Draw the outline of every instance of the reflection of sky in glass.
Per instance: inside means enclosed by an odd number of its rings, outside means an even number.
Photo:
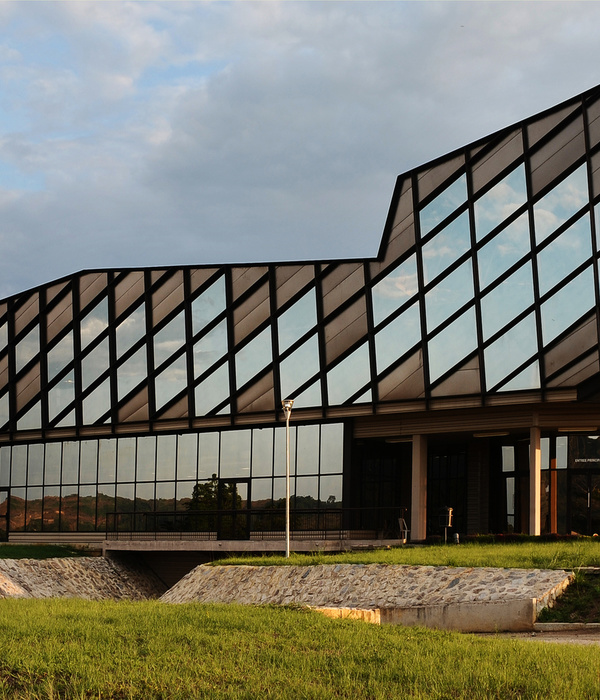
[[[492,388],[520,365],[537,352],[537,341],[535,317],[533,313],[527,317],[484,350],[485,372],[487,391]]]
[[[9,411],[8,392],[4,396],[0,397],[0,427],[9,421]]]
[[[329,401],[329,405],[338,405],[346,401],[366,384],[370,381],[369,353],[367,343],[364,343],[348,357],[333,369],[329,371],[327,376]]]
[[[590,267],[559,291],[543,304],[541,308],[542,326],[542,332],[544,344],[548,343],[579,318],[587,313],[595,305],[595,300],[592,268]]]
[[[39,338],[39,327],[37,324],[17,345],[15,350],[16,362],[16,371],[18,372],[39,353],[40,349]]]
[[[597,250],[600,250],[600,204],[597,204],[594,209],[595,222],[596,236],[596,246]]]
[[[467,200],[466,178],[465,175],[463,175],[441,193],[421,211],[420,219],[421,229],[421,236],[424,236]]]
[[[98,337],[108,326],[108,301],[104,297],[84,318],[80,324],[81,346],[83,350],[87,345]]]
[[[220,477],[250,477],[250,460],[251,430],[236,430],[234,431],[224,431],[221,436],[221,446]]]
[[[83,400],[83,420],[84,424],[90,424],[95,422],[110,409],[110,380],[107,379],[89,396]]]
[[[236,364],[236,376],[237,386],[241,387],[254,376],[272,362],[272,355],[271,334],[270,327],[267,327],[246,346],[237,352],[235,360]]]
[[[448,327],[428,342],[430,379],[434,381],[472,352],[476,347],[476,332],[475,313],[474,309],[469,309]]]
[[[181,356],[157,376],[155,380],[155,385],[156,407],[160,408],[164,405],[187,386],[186,356]]]
[[[81,360],[82,376],[82,385],[84,390],[92,384],[102,373],[108,369],[109,365],[109,348],[108,339],[106,338],[85,357]]]
[[[588,186],[585,163],[534,205],[534,217],[536,233],[536,239],[538,243],[542,241],[589,201]]]
[[[222,276],[197,298],[192,303],[192,315],[193,331],[194,335],[199,332],[220,313],[225,310],[225,278]]]
[[[523,311],[534,302],[531,264],[527,263],[491,292],[482,298],[481,303],[483,332],[484,340],[489,338]]]
[[[337,423],[335,424],[323,424],[321,427],[321,458],[320,469],[321,473],[341,473],[343,469],[343,444],[344,428],[343,424]]]
[[[317,380],[294,399],[294,407],[298,408],[318,406],[322,405],[321,381]]]
[[[526,188],[524,166],[520,165],[500,182],[493,187],[475,203],[476,237],[478,241],[503,221],[526,201]]]
[[[279,317],[278,322],[279,344],[279,352],[282,353],[303,335],[315,327],[317,323],[315,290],[311,289],[298,301],[289,309]]]
[[[73,341],[72,332],[69,332],[57,345],[48,352],[48,380],[52,379],[73,360]]]
[[[319,371],[318,341],[316,334],[280,363],[281,395],[284,398],[289,397],[296,389],[307,381]]]
[[[17,430],[37,429],[41,427],[41,403],[38,401],[28,412],[17,421]]]
[[[474,297],[472,270],[472,263],[469,259],[425,295],[427,327],[430,332],[466,303]]]
[[[182,311],[154,336],[154,361],[155,367],[158,367],[178,350],[182,347],[185,341],[185,330],[184,315]]]
[[[195,393],[196,415],[200,416],[204,415],[221,403],[230,395],[229,384],[228,365],[224,364],[206,379],[196,388]]]
[[[199,377],[202,373],[206,371],[221,358],[227,353],[227,332],[226,321],[224,320],[213,329],[199,340],[194,347],[194,372],[196,377]]]
[[[499,391],[512,391],[536,389],[540,388],[540,379],[539,364],[537,360],[536,360],[515,377],[505,384]]]
[[[530,251],[529,227],[527,214],[524,214],[499,233],[478,252],[478,264],[480,284],[483,289]]]
[[[117,369],[118,385],[118,398],[120,400],[142,381],[146,378],[147,374],[146,359],[146,353],[145,348],[141,348],[130,358],[122,365]]]
[[[71,372],[48,392],[48,402],[49,420],[53,420],[61,412],[74,400],[74,372]]]
[[[8,324],[4,323],[4,324],[0,325],[0,350],[4,349],[4,347],[6,347],[8,340],[8,335],[7,331],[8,327]]]
[[[121,356],[146,334],[145,314],[144,307],[145,306],[141,305],[127,317],[117,326],[116,335],[117,357]]]
[[[330,498],[333,497],[332,502],[335,503],[339,503],[342,499],[342,475],[332,476],[321,477],[320,482],[320,499],[322,503],[327,503]]]
[[[424,245],[422,250],[424,279],[426,285],[434,279],[470,248],[470,238],[468,212],[461,215]]]
[[[377,372],[379,373],[404,354],[421,339],[419,307],[418,303],[414,303],[409,309],[379,332],[375,337]]]
[[[410,258],[396,268],[388,275],[374,286],[372,292],[374,320],[376,325],[414,296],[418,289],[416,259],[414,253]]]
[[[589,218],[586,214],[538,254],[538,263],[540,292],[542,296],[577,267],[589,258],[592,254],[591,243],[591,234]]]

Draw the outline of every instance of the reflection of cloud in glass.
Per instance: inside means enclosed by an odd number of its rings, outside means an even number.
[[[441,193],[421,211],[420,219],[421,227],[421,235],[424,236],[467,200],[466,177],[463,175]]]
[[[484,339],[488,339],[495,333],[526,309],[530,305],[534,303],[533,284],[531,264],[527,263],[492,291],[481,299],[482,320]]]
[[[472,352],[477,347],[475,313],[473,308],[468,310],[453,323],[428,342],[429,356],[429,364],[430,380],[434,381]]]
[[[524,168],[522,164],[475,203],[475,216],[477,240],[482,238],[504,220],[526,201],[526,189]]]
[[[534,314],[531,314],[489,346],[484,351],[486,385],[488,390],[492,388],[529,358],[537,352],[537,337]],[[526,388],[536,388],[532,386]]]
[[[545,344],[549,342],[590,310],[595,305],[594,285],[592,268],[588,267],[585,271],[542,304],[541,310],[543,339]]]
[[[538,254],[538,264],[540,279],[540,294],[544,294],[592,255],[590,225],[588,216],[584,216],[551,243]]]
[[[425,285],[430,282],[469,249],[471,244],[468,214],[466,211],[441,231],[431,240],[423,246],[423,260]]]
[[[536,232],[536,240],[539,242],[543,240],[551,233],[586,204],[589,198],[587,177],[585,165],[582,166],[560,183],[536,204],[534,206],[534,216]]]
[[[413,255],[373,287],[373,307],[375,323],[379,323],[418,292],[418,286],[416,264],[416,256]]]
[[[368,345],[365,342],[348,357],[333,369],[329,371],[327,377],[330,405],[338,405],[347,400],[370,380],[369,359]]]
[[[427,325],[428,331],[431,331],[444,321],[452,314],[474,297],[472,263],[469,259],[425,295]]]

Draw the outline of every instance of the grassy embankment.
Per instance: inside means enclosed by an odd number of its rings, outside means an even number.
[[[0,697],[25,699],[78,698],[186,699],[195,698],[410,698],[599,698],[600,648],[493,639],[413,628],[381,627],[355,621],[327,619],[317,613],[288,608],[226,606],[168,605],[157,603],[95,603],[72,600],[5,600],[0,601]]]

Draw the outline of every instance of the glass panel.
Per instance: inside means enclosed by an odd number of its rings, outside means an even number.
[[[502,446],[502,472],[513,472],[515,469],[515,453],[514,446]]]
[[[155,390],[156,406],[158,410],[187,387],[187,368],[185,355],[183,355],[170,365],[155,378]]]
[[[5,395],[0,398],[0,428],[9,421],[9,396],[7,392]]]
[[[259,372],[269,365],[272,361],[272,355],[271,334],[269,326],[255,338],[246,346],[235,354],[237,387],[241,387]]]
[[[544,294],[592,255],[590,219],[587,215],[580,219],[546,247],[538,253],[538,262],[540,295]]]
[[[475,203],[476,236],[478,241],[502,222],[520,206],[524,204],[527,198],[524,165],[520,165],[501,181],[493,187]]]
[[[153,481],[155,478],[156,467],[155,469],[156,453],[156,436],[144,436],[137,439],[136,472],[136,481]]]
[[[322,394],[320,381],[316,381],[294,399],[294,406],[297,408],[320,406],[322,405]]]
[[[12,447],[6,446],[4,447],[0,447],[0,486],[9,486],[11,482],[10,477],[11,448]]]
[[[96,483],[97,479],[98,447],[98,443],[97,440],[83,440],[81,445],[80,483]]]
[[[117,369],[118,389],[118,398],[120,400],[130,392],[135,387],[147,377],[146,351],[145,348],[140,348],[133,356]]]
[[[197,482],[195,481],[178,481],[176,484],[176,499],[175,506],[177,511],[188,510],[189,505],[192,497],[194,488]]]
[[[263,476],[268,477],[272,476],[273,470],[273,428],[266,428],[264,429],[257,429],[253,430],[252,456],[252,477]],[[253,493],[253,499],[257,495]]]
[[[475,316],[475,312],[472,307],[440,333],[430,340],[428,344],[429,352],[429,362],[430,380],[434,381],[472,352],[477,346]]]
[[[534,219],[537,243],[543,240],[580,209],[588,203],[589,198],[586,168],[584,164],[559,184],[538,202],[534,206]]]
[[[274,475],[286,475],[286,427],[275,428],[274,470]],[[296,426],[290,426],[290,475],[294,475],[296,468]]]
[[[343,424],[323,424],[321,427],[321,451],[320,470],[321,474],[330,473],[341,473],[343,469],[344,429]]]
[[[150,512],[154,511],[155,505],[154,499],[155,485],[154,483],[141,483],[136,485],[136,489],[135,508],[136,512]]]
[[[176,448],[176,435],[160,435],[157,439],[157,480],[173,480],[175,476]]]
[[[106,514],[114,512],[116,508],[115,505],[115,486],[111,484],[98,485],[97,508],[97,527],[100,531],[106,527]]]
[[[530,252],[530,245],[528,219],[527,214],[523,214],[511,224],[501,231],[478,252],[478,267],[480,283],[482,290],[519,260]]]
[[[60,484],[61,482],[62,443],[47,443],[45,451],[45,466],[44,483],[47,485]]]
[[[252,508],[262,508],[270,506],[270,504],[272,497],[272,480],[270,479],[257,479],[252,481]],[[265,522],[262,517],[255,520],[256,524],[252,529],[262,529],[262,526]],[[267,520],[267,527],[264,529],[272,529],[270,520]]]
[[[227,353],[227,324],[225,319],[212,330],[200,339],[194,346],[194,371],[195,377],[199,377]]]
[[[597,204],[594,209],[595,224],[596,234],[596,246],[597,250],[600,250],[600,204]]]
[[[60,522],[60,487],[45,487],[44,492],[43,517],[43,529],[46,531],[58,531]]]
[[[541,470],[546,470],[550,468],[550,457],[549,453],[550,447],[550,438],[541,438],[540,441],[541,465]]]
[[[421,235],[424,236],[448,216],[467,199],[466,177],[464,174],[448,187],[421,211],[420,219],[421,225]]]
[[[446,269],[471,247],[468,213],[465,212],[440,232],[431,240],[422,247],[423,267],[425,284],[429,283]]]
[[[13,531],[23,531],[25,524],[25,488],[11,488],[10,499],[10,529]]]
[[[346,401],[366,384],[370,381],[370,370],[368,345],[365,343],[334,368],[329,371],[327,375],[329,398],[329,405],[339,405]]]
[[[48,391],[48,406],[49,420],[52,421],[73,402],[75,397],[74,392],[74,372],[70,372],[56,385]]]
[[[472,269],[472,263],[469,259],[425,295],[427,327],[430,332],[466,303],[474,297]]]
[[[320,430],[318,425],[310,425],[308,426],[297,426],[297,463],[296,472],[298,475],[319,474],[319,444]]]
[[[184,345],[185,341],[185,330],[184,313],[182,311],[154,336],[154,363],[156,368],[158,367]]]
[[[531,263],[527,263],[487,295],[482,298],[481,305],[483,331],[484,339],[488,339],[527,308],[534,303]]]
[[[43,491],[41,487],[27,488],[26,520],[25,525],[25,531],[36,532],[40,532],[42,529],[42,521]]]
[[[16,346],[15,352],[16,370],[18,372],[30,361],[39,354],[40,350],[39,339],[39,326],[36,325]]]
[[[500,391],[513,391],[539,389],[540,387],[540,377],[538,360],[527,367],[520,373],[504,385],[502,387]]]
[[[145,313],[144,305],[141,305],[127,317],[117,326],[116,333],[117,357],[120,357],[146,334]]]
[[[117,439],[101,439],[99,442],[99,482],[114,482],[116,477]]]
[[[217,476],[219,471],[219,433],[199,433],[198,479],[210,479],[213,475]]]
[[[223,275],[204,292],[192,302],[192,316],[193,332],[195,336],[199,332],[218,315],[224,311],[226,307],[225,286],[225,277]]]
[[[83,358],[81,363],[82,375],[82,386],[85,391],[100,375],[108,370],[109,366],[109,348],[108,339],[104,339],[90,354]]]
[[[95,531],[96,525],[96,486],[81,486],[79,491],[78,514],[78,530],[88,532]]]
[[[67,484],[74,484],[78,482],[79,466],[79,443],[70,441],[63,443],[62,483]]]
[[[566,469],[568,462],[568,436],[560,436],[556,438],[556,469]]]
[[[41,405],[39,400],[28,412],[17,421],[17,430],[28,430],[41,428]]]
[[[281,394],[284,398],[291,396],[296,389],[310,379],[319,372],[319,359],[318,340],[317,335],[314,335],[287,358],[280,363]]]
[[[83,422],[88,425],[94,423],[109,411],[111,405],[110,398],[110,380],[108,377],[94,392],[84,399],[83,404]]]
[[[197,469],[198,457],[197,453],[198,445],[198,435],[195,433],[189,433],[178,436],[177,447],[177,477],[179,480],[184,479],[197,479]]]
[[[124,482],[133,481],[135,477],[136,447],[136,438],[118,438],[117,465],[117,482]]]
[[[419,307],[418,302],[380,331],[375,338],[377,372],[381,372],[421,340],[421,333]]]
[[[374,286],[372,290],[372,299],[374,320],[375,326],[405,303],[417,293],[418,287],[416,261],[416,255],[412,256]]]
[[[104,298],[85,316],[80,325],[81,346],[84,350],[90,343],[98,338],[108,326],[108,299]]]
[[[318,507],[319,485],[318,477],[297,477],[295,487],[295,494],[293,502],[293,507],[297,509],[310,509]]]
[[[312,329],[317,325],[315,289],[311,289],[298,301],[289,309],[279,317],[278,322],[279,344],[279,352],[282,353],[301,337]]]
[[[156,511],[175,511],[175,482],[163,482],[156,484]]]
[[[48,352],[47,362],[48,366],[48,381],[52,380],[57,374],[73,361],[73,339],[72,332],[69,332],[57,345]]]
[[[329,508],[341,505],[342,501],[342,478],[341,474],[336,476],[329,476],[321,477],[320,482],[320,500],[322,504]]]
[[[41,485],[43,482],[44,460],[44,444],[33,444],[29,446],[28,457],[28,485]]]
[[[543,304],[541,308],[542,326],[542,332],[544,344],[548,343],[592,308],[595,304],[595,300],[592,268],[590,267],[559,291]]]
[[[8,325],[9,324],[5,323],[0,325],[0,351],[4,349],[7,345],[8,341]]]
[[[221,445],[220,478],[233,477],[250,477],[250,458],[251,430],[236,430],[221,433]]]
[[[526,318],[484,350],[486,384],[488,391],[529,358],[537,352],[537,340],[535,322],[535,315],[532,313]]]
[[[122,512],[129,513],[134,511],[134,484],[117,484],[116,501],[116,508],[117,512]],[[131,529],[131,520],[126,519],[127,529]]]
[[[224,364],[198,386],[196,388],[195,393],[196,415],[199,416],[207,414],[219,404],[229,397],[229,384],[228,365]]]

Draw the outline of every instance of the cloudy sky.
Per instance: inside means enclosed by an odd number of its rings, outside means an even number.
[[[557,103],[600,83],[600,2],[274,2],[170,2],[0,2],[0,298],[82,269],[371,256],[377,251],[396,175]]]

